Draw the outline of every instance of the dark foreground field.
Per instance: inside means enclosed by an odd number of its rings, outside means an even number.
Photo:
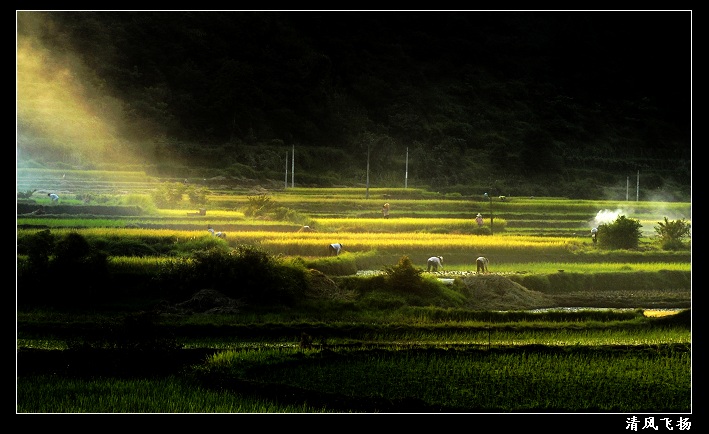
[[[609,291],[548,294],[527,289],[507,277],[494,275],[463,277],[466,293],[487,309],[457,309],[426,306],[396,305],[398,298],[379,295],[380,309],[359,310],[347,299],[353,295],[335,287],[320,288],[316,297],[297,309],[263,309],[241,305],[216,292],[201,291],[189,299],[174,303],[156,303],[151,310],[127,312],[117,308],[95,311],[28,311],[19,313],[17,362],[18,412],[141,412],[218,412],[506,413],[523,412],[691,412],[691,291],[674,289],[639,292]],[[171,405],[156,397],[146,405],[145,390],[164,387],[164,381],[180,389],[217,397],[221,404],[197,403],[183,391],[169,397]],[[267,407],[246,408],[221,402],[226,398],[268,403]],[[647,317],[645,309],[675,309],[670,316]],[[64,349],[39,348],[41,342],[59,343]]]
[[[408,413],[573,412],[691,412],[691,391],[689,375],[677,376],[675,369],[685,370],[689,364],[689,346],[676,344],[647,347],[624,346],[559,348],[532,345],[500,348],[440,347],[418,347],[414,346],[317,349],[286,357],[279,361],[249,368],[238,375],[198,368],[217,351],[200,349],[159,352],[134,352],[103,350],[67,351],[19,351],[18,360],[23,367],[18,374],[19,412],[65,412],[67,397],[55,390],[54,409],[49,402],[33,402],[31,398],[38,380],[44,384],[72,382],[86,389],[72,388],[71,393],[90,396],[107,379],[138,380],[141,384],[137,388],[165,379],[194,388],[272,403],[283,407],[308,408],[318,412]],[[638,378],[611,372],[602,376],[606,384],[592,379],[599,373],[579,374],[569,364],[582,362],[590,369],[610,363],[650,365],[654,372],[671,363],[678,365],[668,375]],[[77,412],[131,412],[130,406],[118,407],[91,405]],[[558,364],[559,372],[533,373],[541,366],[530,363],[529,359]],[[506,363],[515,363],[506,376],[490,371]],[[422,365],[438,364],[446,373],[435,375]],[[461,372],[461,360],[475,371]],[[192,412],[211,412],[210,408],[196,406]],[[147,411],[158,413],[174,411],[158,407]],[[429,395],[421,390],[421,386],[438,390]],[[405,364],[410,368],[388,372]],[[266,371],[279,372],[283,375],[270,376]],[[357,388],[350,384],[359,381]]]

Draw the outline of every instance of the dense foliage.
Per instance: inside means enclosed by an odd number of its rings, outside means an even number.
[[[95,119],[71,119],[67,111],[52,109],[50,119],[28,108],[28,98],[41,91],[41,80],[31,82],[22,62],[18,68],[18,145],[20,164],[72,168],[102,167],[130,154],[151,173],[179,178],[213,176],[283,181],[283,171],[295,168],[297,185],[403,185],[405,172],[408,182],[444,190],[522,196],[565,196],[574,198],[625,197],[628,178],[642,173],[642,200],[651,191],[670,199],[689,200],[691,179],[691,39],[681,27],[691,16],[680,13],[496,13],[170,12],[25,12],[17,13],[17,31],[19,52],[30,46],[44,54],[46,75],[55,77],[68,67],[109,122],[112,137],[93,141],[90,153],[79,149],[80,137],[50,135],[54,123],[80,125],[92,130]],[[295,167],[287,167],[295,149]],[[671,68],[657,68],[657,58]]]
[[[670,250],[677,250],[684,247],[684,239],[691,237],[691,224],[684,219],[670,221],[667,217],[664,217],[664,222],[658,222],[658,225],[654,228],[660,240],[663,249]]]
[[[598,242],[600,247],[608,249],[633,249],[638,247],[639,241],[642,234],[641,230],[642,224],[636,219],[628,218],[624,215],[619,215],[614,222],[599,225],[598,230]]]
[[[110,295],[102,290],[108,276],[107,255],[93,246],[80,234],[71,232],[61,237],[56,237],[47,229],[27,238],[25,247],[29,260],[25,263],[18,262],[18,288],[23,288],[18,293],[18,303],[25,303],[30,301],[42,303],[65,305],[81,305],[94,303]]]

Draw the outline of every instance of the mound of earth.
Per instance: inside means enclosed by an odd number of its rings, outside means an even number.
[[[215,314],[228,314],[239,313],[239,309],[244,304],[238,300],[230,298],[226,296],[218,291],[211,289],[202,289],[196,293],[188,300],[177,304],[169,309],[171,313],[190,314],[196,313]]]
[[[491,274],[489,275],[473,275],[465,277],[463,281],[467,290],[469,301],[467,307],[478,310],[525,310],[554,307],[555,303],[552,297],[543,293],[531,290],[503,276]]]

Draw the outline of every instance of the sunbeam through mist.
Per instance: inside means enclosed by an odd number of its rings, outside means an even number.
[[[120,102],[97,90],[98,79],[67,49],[61,52],[42,46],[39,38],[18,35],[16,58],[17,85],[16,90],[17,128],[17,145],[18,165],[22,159],[31,159],[41,152],[45,158],[50,157],[82,163],[109,161],[113,163],[130,162],[134,159],[120,140],[117,129],[122,122],[120,114]],[[53,30],[51,22],[38,19],[41,15],[30,12],[18,12],[18,23],[37,30],[33,34],[45,33]],[[47,156],[48,151],[54,155]]]

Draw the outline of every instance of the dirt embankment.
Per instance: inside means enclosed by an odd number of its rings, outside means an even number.
[[[529,289],[503,275],[491,274],[472,274],[461,278],[467,300],[464,307],[473,310],[494,310],[505,311],[553,308],[631,308],[654,309],[691,309],[691,296],[682,291],[624,291],[570,292],[562,294],[549,294]],[[236,313],[243,307],[240,301],[231,299],[216,291],[206,289],[196,293],[191,299],[173,306],[167,310],[185,313]],[[312,299],[321,299],[354,301],[357,297],[356,291],[341,289],[337,283],[324,274],[316,270],[309,270],[306,297]]]
[[[537,291],[533,291],[503,276],[491,274],[489,275],[473,275],[463,278],[469,297],[468,307],[477,310],[523,310],[556,307],[553,297]]]
[[[471,275],[462,278],[469,295],[469,303],[467,307],[478,310],[524,310],[548,308],[619,308],[642,309],[691,309],[691,289],[676,288],[643,290],[618,288],[613,290],[584,290],[550,294],[531,290],[501,275],[489,274],[491,275]]]

